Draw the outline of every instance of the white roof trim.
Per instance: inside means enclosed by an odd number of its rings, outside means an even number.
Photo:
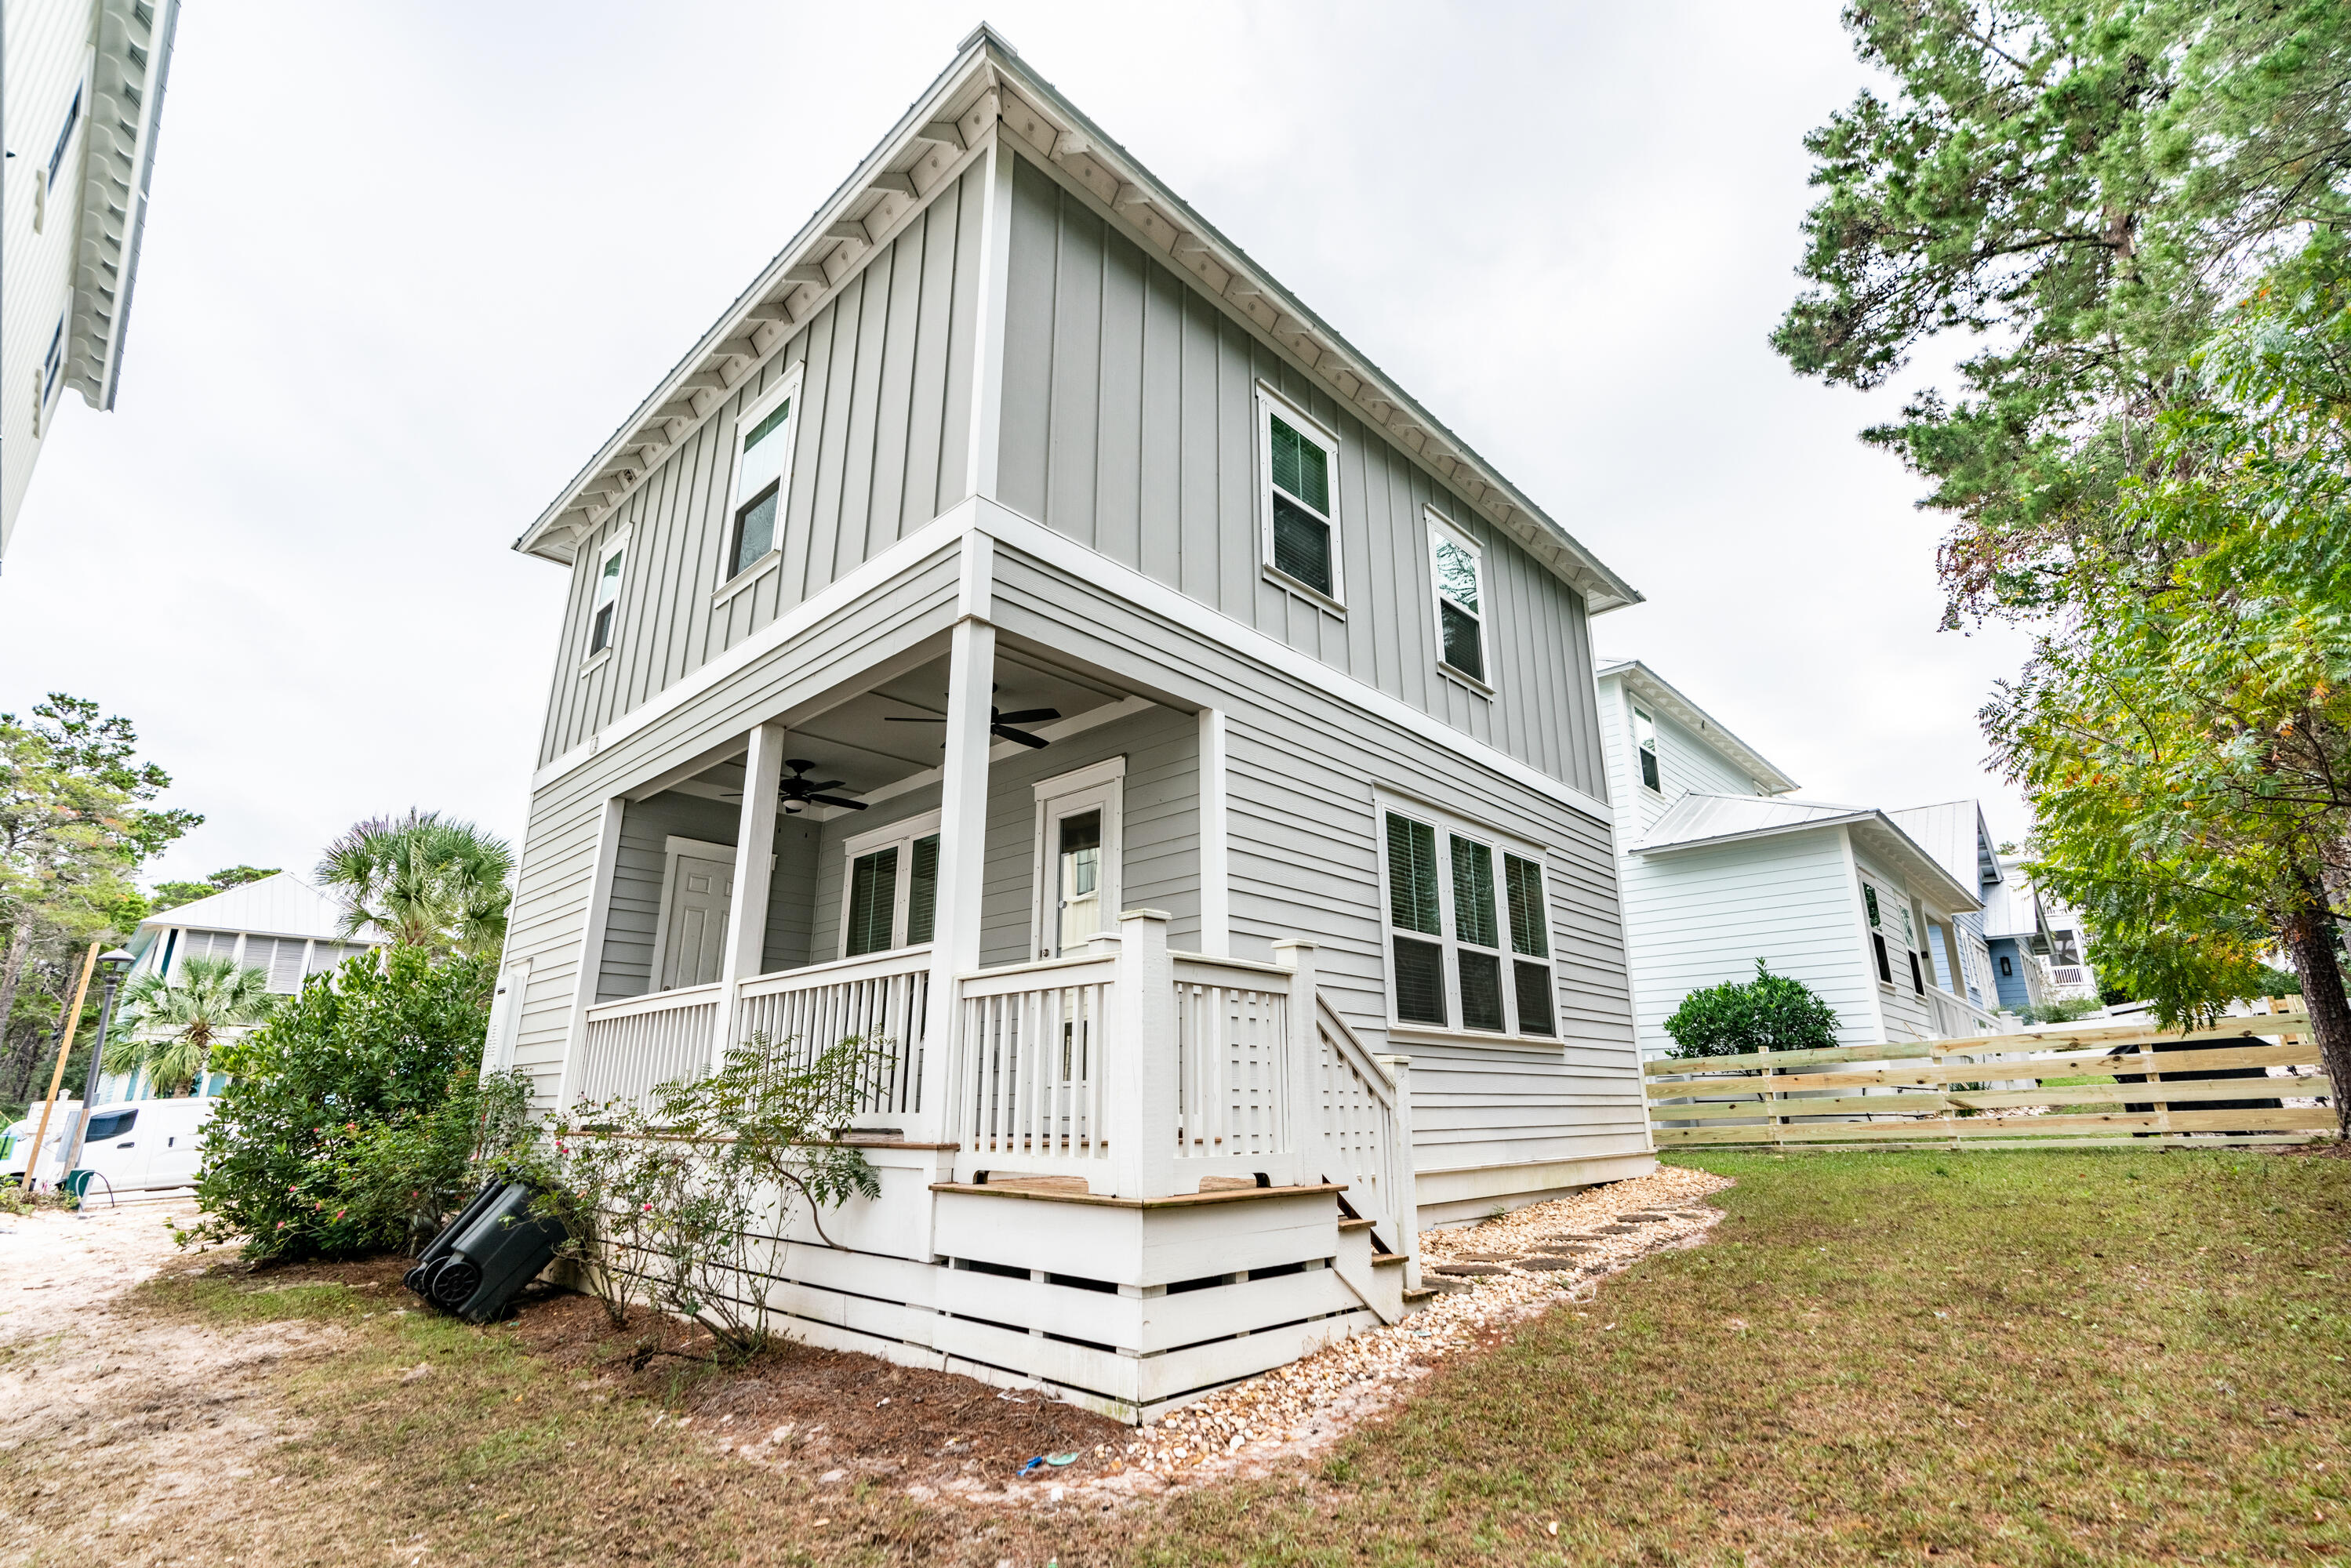
[[[1098,199],[1128,235],[1179,265],[1348,406],[1583,595],[1592,614],[1640,601],[1642,596],[1172,193],[1026,66],[1008,43],[984,25],[967,38],[956,58],[711,329],[517,541],[516,549],[569,565],[582,536],[600,524],[812,313],[1000,128]]]
[[[103,411],[113,405],[141,238],[154,153],[178,14],[178,1],[100,0],[93,23],[93,62],[85,115],[80,205],[65,380],[91,405]]]
[[[1792,801],[1766,802],[1757,798],[1716,796],[1694,793],[1682,796],[1652,830],[1669,829],[1676,810],[1689,802],[1756,800],[1759,805],[1814,808],[1818,814],[1748,828],[1705,833],[1687,839],[1655,838],[1629,846],[1629,852],[1655,859],[1707,848],[1839,827],[1852,829],[1865,836],[1871,852],[1890,862],[1919,890],[1922,882],[1944,895],[1931,906],[1944,910],[1974,911],[1981,906],[1974,891],[1955,882],[1939,862],[1914,841],[1881,810]]]
[[[1596,681],[1619,676],[1628,688],[1687,728],[1694,730],[1740,768],[1771,797],[1797,789],[1797,783],[1638,659],[1606,663],[1596,673]]]

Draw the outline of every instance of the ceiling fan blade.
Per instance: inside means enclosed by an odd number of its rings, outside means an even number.
[[[807,781],[798,780],[792,781],[809,791],[830,790],[843,788],[845,784],[844,780],[836,779],[828,781]]]
[[[998,714],[993,721],[998,724],[1022,725],[1052,721],[1061,716],[1059,710],[1051,707],[1041,707]]]
[[[998,724],[991,727],[993,734],[1000,737],[1031,748],[1045,748],[1051,743],[1044,738],[1022,730]]]
[[[860,810],[867,809],[866,803],[826,795],[811,795],[806,798],[810,803],[831,807]]]
[[[935,723],[946,723],[944,716],[886,716],[885,722]]]

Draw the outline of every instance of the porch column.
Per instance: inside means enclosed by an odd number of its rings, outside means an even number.
[[[1199,827],[1199,950],[1207,956],[1223,957],[1231,956],[1225,716],[1221,709],[1202,708],[1197,715],[1197,788]]]
[[[737,987],[761,971],[786,730],[780,724],[763,724],[751,732],[747,756],[728,927],[722,956],[721,982],[711,1061],[715,1071],[735,1040]]]
[[[1142,908],[1120,915],[1119,970],[1111,1005],[1110,1029],[1103,1055],[1106,1073],[1105,1113],[1113,1193],[1126,1198],[1166,1197],[1175,1193],[1179,1088],[1174,973],[1167,946],[1168,913]]]
[[[615,796],[605,800],[601,808],[580,936],[573,970],[573,995],[555,1097],[556,1109],[568,1112],[574,1098],[594,1090],[584,1072],[588,1010],[596,1003],[620,840],[626,806],[626,799]]]
[[[926,1131],[907,1130],[911,1138],[955,1141],[949,1119],[959,1008],[956,976],[979,967],[996,630],[987,621],[967,615],[953,627],[941,784],[940,850],[919,1116],[912,1119]]]
[[[1345,1170],[1334,1170],[1324,1140],[1326,1130],[1322,1089],[1322,1046],[1319,1019],[1316,946],[1311,942],[1292,940],[1274,943],[1274,963],[1290,972],[1283,1082],[1284,1112],[1282,1121],[1288,1151],[1298,1164],[1298,1181],[1344,1181]]]

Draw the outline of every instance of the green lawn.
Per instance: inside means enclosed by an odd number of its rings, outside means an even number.
[[[433,1563],[609,1561],[1104,1563],[1575,1563],[1665,1564],[2317,1563],[2350,1560],[2351,1161],[2240,1153],[2029,1151],[1956,1154],[1858,1152],[1697,1158],[1740,1184],[1717,1198],[1729,1215],[1706,1248],[1656,1258],[1607,1285],[1587,1313],[1562,1308],[1489,1353],[1440,1371],[1401,1409],[1311,1469],[1099,1515],[1011,1517],[915,1503],[883,1486],[852,1497],[726,1461],[651,1424],[652,1406],[630,1398],[601,1404],[500,1331],[377,1315],[340,1287],[256,1296],[235,1281],[175,1281],[150,1292],[157,1314],[332,1314],[351,1331],[338,1357],[285,1375],[308,1432],[278,1454],[284,1484],[253,1487],[251,1516],[217,1541],[182,1538],[172,1552],[218,1547],[246,1562],[378,1557],[424,1531]],[[403,1385],[398,1369],[427,1358],[438,1375]]]

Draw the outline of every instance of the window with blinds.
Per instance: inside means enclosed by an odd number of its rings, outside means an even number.
[[[1260,388],[1259,397],[1263,476],[1261,496],[1266,565],[1282,579],[1336,602],[1340,598],[1334,480],[1337,451],[1335,441]]]
[[[1554,981],[1549,956],[1547,909],[1540,861],[1500,849],[1475,832],[1396,810],[1384,813],[1383,848],[1388,896],[1391,1003],[1395,1022],[1502,1035],[1555,1037]]]
[[[851,842],[843,910],[842,956],[853,956],[931,942],[935,935],[940,837],[932,828],[935,813],[891,830],[862,836]]]

